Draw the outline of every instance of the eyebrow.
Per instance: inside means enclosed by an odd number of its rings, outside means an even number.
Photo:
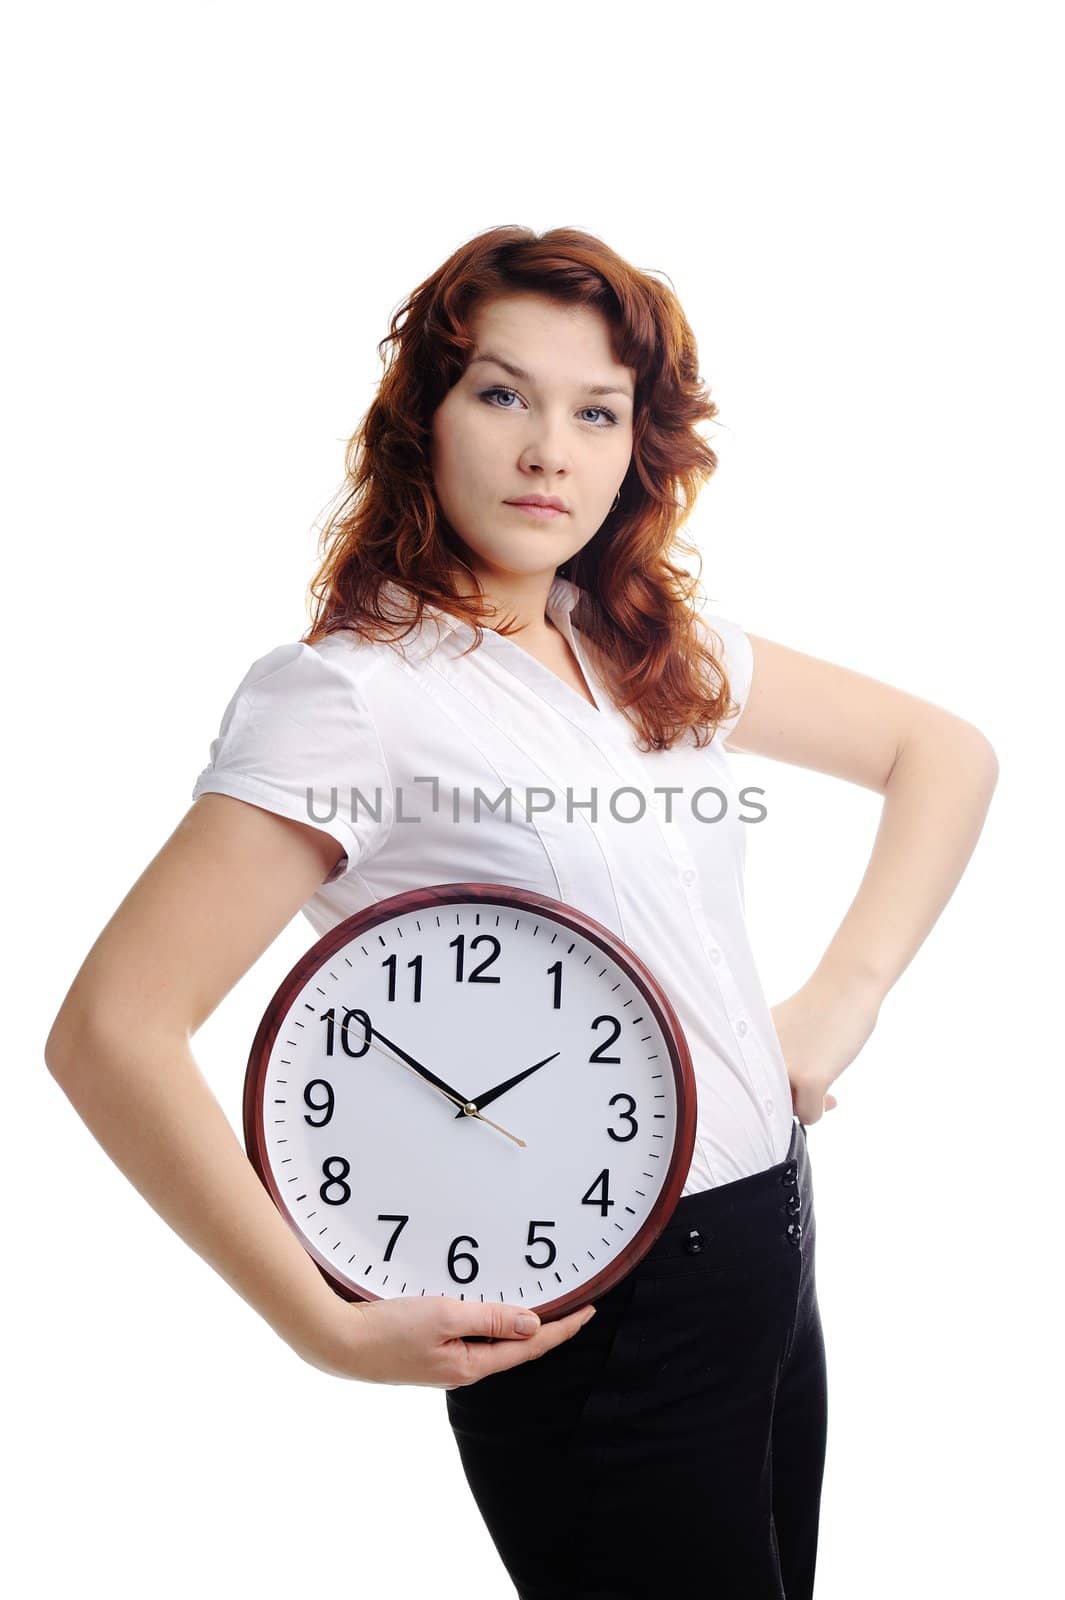
[[[474,356],[468,364],[469,367],[478,362],[484,362],[498,365],[519,381],[534,382],[532,375],[519,367],[502,359],[496,355],[485,352]],[[586,385],[583,392],[594,395],[620,395],[631,400],[633,396],[630,389],[617,387],[616,385]]]

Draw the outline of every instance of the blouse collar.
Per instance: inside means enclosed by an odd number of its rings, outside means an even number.
[[[557,625],[567,619],[582,595],[581,588],[569,580],[556,574],[550,587],[546,605],[547,616]],[[472,635],[474,629],[465,620],[435,605],[424,603],[423,615],[432,619],[437,623],[441,638],[454,631],[464,631]],[[386,579],[382,586],[382,592],[385,597],[394,602],[402,613],[407,614],[408,602],[407,590],[392,580]],[[561,630],[568,635],[568,628],[563,626]]]
[[[584,648],[584,639],[571,624],[570,616],[584,591],[571,581],[556,575],[550,587],[546,605],[547,614],[572,648],[596,701],[595,706],[508,636],[485,627],[482,643],[499,663],[570,719],[600,739],[632,735],[625,718],[614,704],[605,683]],[[440,648],[443,662],[463,652],[475,635],[471,624],[427,602],[423,609],[423,627],[407,636],[397,647],[408,661],[419,662]],[[410,616],[408,592],[388,579],[382,587],[389,599],[394,598],[401,616]],[[437,623],[436,638],[428,623]],[[468,692],[477,693],[476,687],[467,686]]]

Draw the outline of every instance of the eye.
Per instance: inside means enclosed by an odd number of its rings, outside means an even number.
[[[608,408],[600,406],[589,406],[581,409],[585,412],[592,412],[597,413],[609,419],[607,423],[596,426],[608,427],[617,425],[619,420],[616,414]],[[486,401],[491,397],[498,395],[506,395],[516,399],[521,398],[513,390],[505,386],[495,386],[480,392],[479,398]],[[516,409],[512,406],[497,406],[496,409]]]

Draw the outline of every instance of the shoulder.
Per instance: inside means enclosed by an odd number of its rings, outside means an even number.
[[[277,644],[252,660],[234,690],[233,700],[279,711],[314,708],[320,716],[334,703],[360,702],[376,674],[386,665],[379,648],[355,635],[334,633],[312,644],[297,639]]]
[[[718,611],[705,611],[696,614],[696,621],[707,639],[716,659],[722,661],[730,677],[735,677],[739,680],[735,688],[749,684],[753,665],[753,647],[748,633],[738,622]]]
[[[719,612],[705,610],[696,614],[696,620],[716,660],[727,674],[732,711],[716,726],[714,743],[722,744],[731,736],[746,707],[751,691],[754,669],[754,653],[751,637],[737,621]]]

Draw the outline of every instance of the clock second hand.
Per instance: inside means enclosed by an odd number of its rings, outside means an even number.
[[[370,1038],[368,1042],[388,1059],[402,1065],[454,1103],[458,1105],[471,1116],[475,1116],[511,1139],[521,1147],[526,1148],[526,1142],[485,1116],[470,1102],[463,1102],[460,1098],[436,1083],[423,1072],[401,1057],[394,1055],[377,1043],[375,1038]],[[347,1036],[347,1024],[342,1024],[342,1033]],[[373,1029],[371,1024],[370,1032],[375,1035],[377,1030]]]

